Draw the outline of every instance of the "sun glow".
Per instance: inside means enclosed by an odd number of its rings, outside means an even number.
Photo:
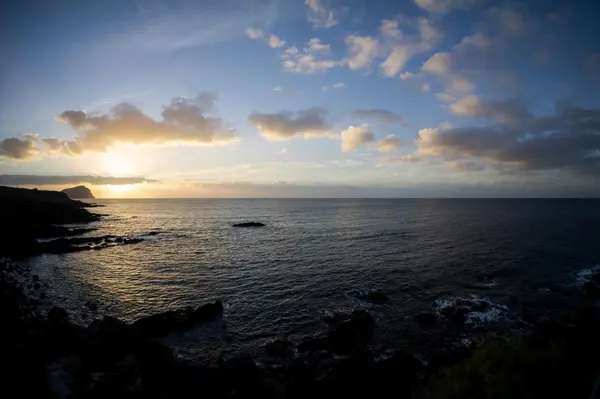
[[[135,172],[135,168],[130,158],[123,154],[118,152],[111,152],[104,155],[104,168],[110,175],[115,176],[120,176],[131,175]]]
[[[128,185],[106,185],[106,187],[110,192],[112,194],[119,195],[117,196],[124,195],[125,195],[135,190],[135,185],[131,184],[126,184]]]

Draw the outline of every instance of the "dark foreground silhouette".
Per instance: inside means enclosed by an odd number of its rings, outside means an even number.
[[[106,316],[83,327],[72,324],[66,311],[55,307],[45,317],[23,293],[23,288],[15,281],[40,281],[36,277],[6,261],[0,264],[0,303],[2,360],[7,371],[2,387],[3,397],[116,398],[319,398],[346,397],[427,398],[587,398],[593,391],[598,375],[600,320],[595,310],[587,309],[558,321],[550,319],[532,323],[530,332],[505,336],[491,336],[475,347],[453,347],[423,361],[401,350],[393,351],[384,359],[375,360],[367,347],[377,328],[376,321],[367,310],[333,317],[329,329],[320,335],[297,342],[275,339],[264,345],[266,361],[259,365],[250,357],[242,355],[228,359],[215,359],[204,364],[193,364],[177,358],[158,338],[167,334],[197,328],[223,316],[223,306],[220,301],[193,308],[171,311],[141,319],[131,324]]]

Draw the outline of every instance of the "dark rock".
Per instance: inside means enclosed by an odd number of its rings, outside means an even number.
[[[424,325],[431,325],[437,322],[437,316],[433,313],[429,312],[422,312],[415,315],[415,319],[420,323]]]
[[[358,345],[365,345],[372,336],[375,329],[375,321],[372,315],[366,311],[362,310],[352,312],[348,319],[332,329],[327,335],[331,349],[335,352],[344,352],[349,350]]]
[[[96,303],[92,302],[86,302],[85,305],[90,311],[94,311],[98,310],[98,305]]]
[[[590,282],[586,282],[583,286],[583,288],[585,296],[589,297],[593,297],[595,298],[600,297],[600,287],[594,283]]]
[[[145,240],[141,238],[127,238],[122,242],[125,244],[134,244],[139,243]]]
[[[65,193],[69,198],[74,199],[93,199],[95,198],[92,193],[87,187],[83,186],[80,185],[75,187],[62,190],[62,193]]]
[[[37,290],[41,288],[39,287],[41,287],[39,283],[36,282],[33,286],[34,290]]]
[[[88,326],[87,331],[90,336],[97,342],[99,355],[104,359],[113,360],[127,353],[131,348],[134,342],[134,334],[130,326],[115,318],[108,316],[104,316],[103,320],[95,320]]]
[[[241,223],[233,224],[233,227],[262,227],[266,226],[262,223],[258,222],[243,222],[245,223]]]
[[[466,320],[466,318],[471,309],[465,306],[454,306],[452,307],[445,308],[440,311],[440,313],[442,316],[453,323],[459,324],[463,324]]]
[[[380,290],[374,290],[372,291],[351,291],[348,295],[362,301],[370,302],[376,304],[381,304],[389,302],[389,298],[385,293]]]
[[[53,307],[49,312],[47,316],[48,322],[52,324],[60,324],[67,323],[69,320],[69,316],[67,312],[62,308],[58,307]]]
[[[164,335],[174,331],[179,331],[188,329],[200,324],[213,320],[222,314],[223,310],[223,306],[221,300],[214,303],[206,304],[194,310],[190,307],[178,310],[170,311],[142,318],[134,322],[131,326],[135,329],[142,335],[150,337],[155,337]]]
[[[36,282],[39,281],[39,276],[34,274],[32,277],[32,280]]]
[[[265,343],[265,350],[269,356],[276,358],[285,359],[293,356],[293,352],[294,344],[290,341],[286,340],[276,339],[276,340]]]

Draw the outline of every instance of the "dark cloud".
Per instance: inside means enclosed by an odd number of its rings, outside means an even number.
[[[263,113],[255,112],[249,115],[248,121],[256,127],[262,136],[271,141],[289,140],[298,137],[310,138],[317,137],[337,137],[337,135],[331,132],[331,127],[326,121],[327,111],[320,108],[313,108],[294,112],[283,111],[278,113]]]
[[[31,134],[25,134],[23,139],[10,137],[0,141],[0,158],[7,158],[21,160],[33,157],[37,154],[38,150],[36,146],[36,136]]]
[[[567,103],[558,103],[554,115],[546,116],[533,116],[517,121],[509,125],[499,124],[489,126],[437,129],[424,129],[420,132],[417,142],[418,149],[414,155],[419,159],[437,157],[452,161],[473,160],[484,161],[500,170],[529,171],[559,170],[579,175],[600,176],[600,108],[591,109],[575,107]],[[496,112],[490,112],[487,116],[492,120]],[[500,109],[506,108],[506,104],[497,103]]]
[[[143,177],[117,177],[95,176],[88,175],[80,176],[24,175],[11,175],[5,174],[0,176],[0,185],[13,186],[30,186],[53,185],[68,185],[81,184],[104,185],[124,185],[146,183],[158,183],[158,180],[147,179]]]
[[[406,124],[405,119],[401,116],[389,110],[383,109],[360,109],[352,112],[352,115],[362,118],[366,118],[373,119],[379,122],[386,123],[399,123]]]

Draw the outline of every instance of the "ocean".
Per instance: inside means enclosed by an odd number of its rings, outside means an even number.
[[[325,316],[357,309],[369,309],[378,321],[373,350],[402,347],[418,352],[440,345],[474,339],[491,330],[503,331],[524,328],[526,315],[553,316],[586,304],[581,287],[593,270],[600,270],[600,200],[314,199],[156,199],[93,200],[106,207],[91,209],[106,215],[89,235],[120,235],[145,238],[140,244],[67,254],[38,256],[22,262],[41,278],[44,286],[36,294],[44,307],[59,305],[68,310],[76,322],[86,324],[106,314],[131,322],[140,317],[190,305],[197,306],[219,298],[226,306],[222,320],[182,333],[171,334],[164,339],[182,356],[191,360],[243,352],[259,357],[264,343],[278,336],[296,340],[325,330]],[[414,319],[419,312],[439,312],[462,297],[488,304],[483,311],[471,312],[463,326],[425,328]],[[359,299],[361,293],[379,289],[389,297],[389,303],[373,304]],[[232,228],[233,223],[258,220],[267,226],[260,228]]]

